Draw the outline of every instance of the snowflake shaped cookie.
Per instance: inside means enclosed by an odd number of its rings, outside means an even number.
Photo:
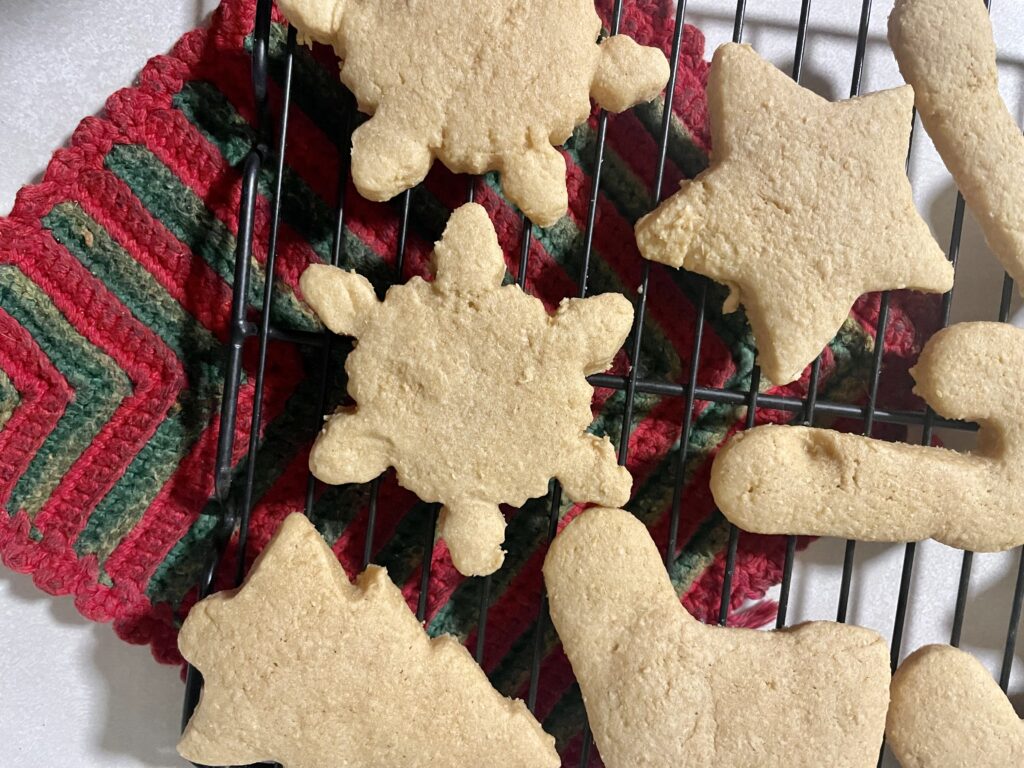
[[[618,293],[564,301],[554,315],[515,285],[501,286],[506,266],[492,225],[482,206],[468,203],[454,212],[433,255],[436,277],[432,284],[418,277],[390,289],[381,303],[364,277],[325,265],[310,266],[302,276],[301,287],[306,300],[333,332],[358,338],[347,363],[348,391],[357,404],[331,415],[311,451],[310,468],[317,477],[330,484],[368,482],[394,465],[399,482],[427,502],[443,502],[438,534],[447,542],[456,568],[465,575],[487,575],[502,565],[505,522],[497,504],[518,505],[547,492],[549,479],[556,476],[572,500],[622,505],[629,497],[632,477],[618,464],[610,440],[588,434],[593,390],[584,376],[606,370],[629,334],[633,315],[631,303]]]
[[[353,134],[352,175],[359,193],[371,200],[386,201],[423,180],[436,156],[452,171],[478,174],[492,170],[501,172],[504,194],[538,225],[551,226],[567,212],[565,158],[556,150],[589,115],[591,95],[603,107],[616,113],[657,96],[670,76],[667,60],[661,50],[641,46],[622,34],[597,43],[601,25],[592,0],[530,0],[513,4],[504,0],[280,0],[281,11],[306,39],[332,45],[342,61],[341,78],[357,97],[360,111],[374,116]]]

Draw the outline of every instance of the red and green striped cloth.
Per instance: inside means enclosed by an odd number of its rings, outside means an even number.
[[[150,644],[161,662],[181,663],[174,639],[210,550],[217,506],[211,502],[224,343],[227,335],[242,161],[255,136],[247,47],[253,25],[253,0],[225,0],[208,29],[194,31],[144,68],[137,86],[112,95],[103,116],[84,119],[67,148],[56,152],[41,183],[21,190],[13,213],[0,224],[0,551],[8,567],[31,574],[39,588],[56,595],[72,594],[81,614],[108,622],[129,642]],[[295,89],[283,197],[274,322],[291,328],[318,329],[318,322],[296,293],[304,266],[329,257],[340,155],[345,152],[345,98],[331,51],[301,49],[295,59]],[[308,449],[317,428],[317,353],[276,342],[270,347],[249,553],[256,554],[285,515],[303,507]],[[591,293],[618,291],[635,301],[644,266],[633,243],[632,223],[649,208],[663,105],[661,99],[610,119],[589,286]],[[509,513],[506,564],[494,577],[483,665],[500,691],[523,697],[528,682],[546,546],[547,500],[539,499]],[[714,509],[707,486],[708,458],[744,415],[737,407],[700,403],[691,439],[677,555],[670,573],[688,608],[704,620],[716,615],[727,526]],[[552,307],[576,292],[597,130],[595,116],[566,145],[571,213],[553,228],[535,232],[526,287]],[[657,543],[666,545],[683,400],[638,394],[628,458],[636,484],[629,509],[649,525]],[[644,377],[681,382],[690,368],[698,284],[690,274],[654,267],[639,365]],[[704,38],[687,26],[674,99],[666,189],[703,168],[707,147]],[[413,602],[417,596],[429,509],[388,477],[382,484],[373,555]],[[395,205],[365,202],[349,187],[344,262],[382,286],[393,272],[398,221]],[[701,385],[747,388],[754,356],[743,314],[721,315],[721,290],[713,289],[700,361]],[[825,355],[823,396],[851,400],[862,398],[872,347],[878,297],[865,297]],[[429,253],[451,210],[463,201],[466,181],[438,167],[412,195],[405,277],[427,274]],[[549,628],[536,711],[568,756],[578,750],[583,708],[569,668]],[[368,493],[365,487],[320,487],[311,517],[351,574],[359,568],[366,528]],[[442,544],[434,552],[427,630],[475,641],[479,581],[461,578]],[[776,538],[742,537],[734,583],[734,625],[760,625],[772,616],[772,604],[739,609],[778,580],[784,543]],[[932,300],[896,294],[886,337],[888,390],[906,393],[906,371],[937,314]],[[671,0],[627,1],[622,31],[669,53],[675,11]],[[477,194],[493,218],[513,273],[518,261],[519,217],[488,176]],[[254,388],[255,344],[246,353],[234,455],[236,476],[242,472]],[[253,312],[264,282],[271,176],[263,177],[256,219]],[[624,393],[603,390],[595,397],[595,431],[619,440]],[[271,68],[271,108],[280,104],[285,26],[274,17]],[[334,401],[343,394],[341,360],[332,365]],[[807,380],[785,389],[800,396]],[[232,571],[229,546],[222,584]],[[565,505],[563,523],[579,510]],[[612,2],[597,3],[606,19]],[[765,411],[761,420],[788,418]]]

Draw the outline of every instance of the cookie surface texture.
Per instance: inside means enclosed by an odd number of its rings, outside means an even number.
[[[765,425],[734,435],[715,458],[711,474],[711,490],[723,514],[740,528],[757,533],[832,536],[871,541],[903,542],[932,538],[954,547],[978,551],[1001,551],[1024,543],[1024,331],[1003,323],[976,322],[958,324],[937,333],[926,345],[913,371],[915,390],[941,417],[979,422],[978,445],[973,453],[958,453],[944,448],[894,443],[818,428]]]
[[[604,764],[611,768],[702,768],[709,765],[774,768],[791,767],[874,768],[882,740],[890,679],[888,651],[882,638],[870,630],[820,621],[774,632],[706,626],[689,615],[681,604],[645,526],[628,512],[594,507],[573,520],[553,542],[543,569],[554,624],[580,685],[590,724]]]
[[[890,17],[888,36],[903,76],[915,88],[915,100],[923,124],[982,229],[987,242],[1006,271],[1024,288],[1024,144],[1021,131],[999,94],[995,47],[991,22],[983,2],[970,0],[898,0]]]
[[[317,477],[330,484],[367,482],[393,465],[399,482],[427,502],[443,502],[439,528],[457,569],[465,575],[489,574],[502,565],[505,522],[497,504],[522,505],[527,499],[547,494],[549,479],[557,476],[571,500],[623,505],[631,492],[630,472],[618,465],[610,440],[589,434],[593,389],[584,376],[607,369],[632,328],[632,304],[618,293],[564,301],[554,315],[515,285],[501,286],[506,266],[491,223],[482,207],[469,203],[454,212],[434,253],[435,281],[413,277],[406,285],[392,287],[380,303],[366,278],[325,265],[310,266],[301,278],[301,288],[307,301],[331,330],[358,338],[346,364],[348,390],[356,405],[330,416],[310,455],[310,468]]]
[[[619,34],[598,43],[601,24],[592,0],[447,0],[441,3],[424,0],[280,0],[281,11],[306,39],[332,45],[342,61],[341,78],[357,97],[359,109],[373,117],[353,134],[352,175],[359,193],[372,200],[387,200],[423,180],[436,156],[452,171],[476,174],[499,170],[505,195],[539,226],[550,226],[563,216],[567,209],[566,164],[557,149],[591,113],[590,97],[613,112],[653,99],[668,82],[669,64],[661,50],[642,46]]]
[[[182,654],[202,672],[205,684],[200,702],[177,747],[182,757],[206,765],[238,765],[266,761],[280,762],[286,768],[403,768],[424,767],[478,768],[483,765],[554,768],[560,764],[553,738],[545,733],[521,701],[506,699],[494,690],[466,649],[449,635],[430,640],[384,569],[371,566],[352,583],[311,522],[295,513],[288,517],[255,563],[241,590],[216,594],[195,605],[181,629],[179,643]]]
[[[887,740],[902,768],[1010,768],[1024,765],[1024,726],[1007,697],[982,665],[971,655],[949,646],[933,645],[920,649],[906,659],[894,675],[891,688],[891,702],[886,729]]]
[[[836,103],[829,102],[800,86],[745,45],[726,44],[715,51],[708,84],[712,147],[711,166],[636,225],[637,242],[644,258],[704,275],[731,288],[724,311],[733,311],[742,303],[754,335],[763,372],[774,384],[786,384],[798,378],[840,328],[860,294],[899,287],[940,293],[952,287],[953,271],[915,207],[905,169],[912,114],[913,93],[909,86]]]

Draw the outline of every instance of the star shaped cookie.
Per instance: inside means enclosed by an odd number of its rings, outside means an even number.
[[[501,286],[506,265],[492,225],[482,206],[468,203],[454,212],[433,255],[436,277],[432,283],[415,276],[405,285],[392,287],[380,303],[366,278],[326,265],[310,266],[300,279],[303,295],[331,331],[358,338],[346,364],[349,393],[357,404],[330,416],[310,455],[313,475],[330,484],[368,482],[393,465],[399,482],[427,502],[443,502],[438,534],[446,541],[456,568],[465,575],[485,575],[501,567],[505,522],[498,503],[520,506],[528,499],[546,494],[550,477],[559,479],[571,500],[622,505],[629,497],[632,477],[618,464],[610,440],[589,434],[593,390],[585,376],[607,369],[631,330],[632,304],[618,293],[564,301],[553,315],[516,285]]]
[[[521,701],[502,698],[464,647],[449,635],[430,640],[384,569],[370,566],[353,585],[311,522],[297,513],[288,517],[253,566],[240,590],[215,594],[193,607],[179,634],[179,650],[204,676],[202,697],[177,747],[183,758],[205,765],[240,765],[273,760],[288,768],[362,768],[371,766],[473,768],[489,765],[516,768],[555,767],[561,764],[553,743]]]
[[[912,121],[913,91],[907,86],[837,103],[830,102],[801,87],[745,45],[726,44],[715,51],[708,87],[713,150],[710,167],[636,225],[637,242],[644,258],[700,273],[731,288],[723,309],[730,313],[743,303],[758,346],[759,361],[766,376],[777,385],[794,381],[836,334],[859,295],[879,290],[907,288],[942,293],[952,287],[954,271],[915,208],[904,167]]]
[[[551,226],[567,212],[566,162],[557,149],[591,113],[590,96],[608,110],[618,112],[656,97],[669,78],[669,65],[661,50],[641,46],[622,34],[597,42],[602,25],[591,0],[527,0],[515,3],[498,0],[280,0],[281,11],[306,39],[332,45],[342,61],[341,78],[357,97],[359,110],[373,116],[353,134],[352,176],[359,193],[371,200],[388,200],[424,179],[436,156],[452,171],[477,174],[499,170],[505,195],[539,226]]]

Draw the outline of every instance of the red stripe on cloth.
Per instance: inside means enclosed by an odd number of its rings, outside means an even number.
[[[204,327],[223,343],[227,340],[231,297],[230,287],[221,280],[205,260],[195,256],[146,209],[126,184],[111,172],[84,170],[72,196],[91,217],[106,230],[129,255],[157,280],[161,287]]]
[[[19,236],[4,239],[4,247],[13,240],[25,248],[5,255],[3,260],[18,266],[26,276],[46,291],[56,306],[83,337],[113,359],[125,371],[134,385],[134,392],[125,398],[88,448],[78,458],[36,516],[34,526],[42,540],[28,538],[27,516],[19,515],[6,522],[0,545],[6,559],[27,558],[22,565],[31,564],[35,584],[54,594],[73,592],[96,577],[95,558],[79,559],[71,545],[97,502],[113,485],[171,405],[184,377],[176,359],[148,329],[142,328],[86,270],[42,231],[8,221],[3,225],[8,234],[16,227]],[[89,618],[110,619],[111,615],[94,615]]]
[[[78,533],[96,502],[106,493],[165,416],[186,381],[180,361],[152,330],[138,322],[117,300],[102,283],[98,282],[79,262],[42,233],[38,231],[31,249],[14,255],[13,262],[47,294],[77,332],[117,363],[132,383],[133,389],[72,467],[36,516],[34,523],[39,531],[60,530],[65,536],[72,537]],[[68,509],[78,509],[78,515],[67,515]]]

